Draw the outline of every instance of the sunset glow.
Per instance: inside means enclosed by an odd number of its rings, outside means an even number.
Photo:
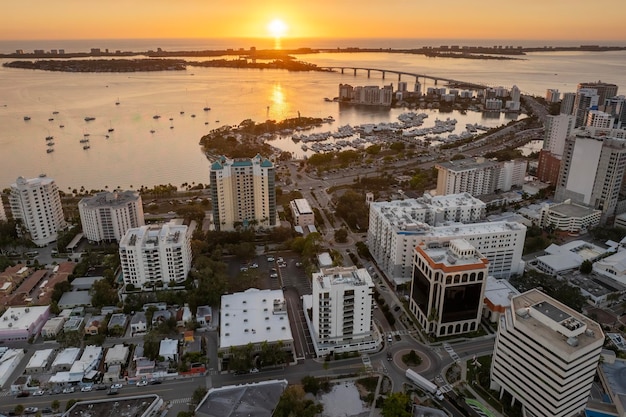
[[[287,30],[287,26],[282,20],[278,19],[273,19],[268,25],[268,30],[271,35],[276,38],[280,38],[284,36]]]

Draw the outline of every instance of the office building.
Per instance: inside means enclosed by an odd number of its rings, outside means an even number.
[[[576,93],[564,93],[561,101],[560,112],[561,114],[572,115],[574,114],[574,105],[576,98]]]
[[[139,287],[146,285],[152,286],[158,283],[169,284],[170,282],[181,283],[185,280],[191,267],[192,255],[190,243],[192,230],[184,225],[177,225],[174,221],[166,224],[145,226],[129,229],[120,242],[119,251],[124,282]]]
[[[306,199],[296,199],[291,201],[290,200],[290,205],[294,221],[294,226],[299,226],[303,227],[311,225],[314,225],[315,221],[313,212],[310,205]]]
[[[275,227],[277,223],[275,184],[275,170],[272,162],[258,155],[250,159],[229,159],[221,157],[211,165],[210,178],[210,187],[213,210],[213,225],[215,230],[222,231],[234,230],[240,227],[258,226],[264,228]]]
[[[497,190],[508,191],[514,186],[523,186],[527,163],[524,159],[502,162],[486,159],[482,157],[477,157],[438,163],[435,166],[438,172],[436,195],[468,193],[474,196],[493,194]]]
[[[116,191],[114,192],[102,192],[90,197],[82,198],[78,205],[84,235],[90,242],[113,241],[119,242],[128,230],[132,228],[136,228],[144,225],[144,217],[141,197],[137,191]]]
[[[451,239],[448,245],[421,242],[415,249],[414,267],[410,299],[410,309],[425,330],[438,337],[456,335],[477,330],[481,319],[483,302],[488,273],[488,260],[482,255],[465,239]]]
[[[626,165],[626,131],[615,129],[586,128],[575,131],[575,134],[567,139],[560,172],[555,194],[555,202],[562,202],[569,199],[574,203],[585,205],[602,211],[601,225],[605,223],[616,214],[616,210]]]
[[[220,329],[218,353],[220,360],[219,369],[228,369],[231,356],[233,349],[252,346],[251,355],[255,355],[262,350],[264,344],[279,346],[285,354],[285,364],[293,361],[294,342],[289,320],[286,301],[282,290],[262,290],[251,288],[245,291],[221,296],[220,315]]]
[[[310,330],[317,355],[321,356],[333,352],[359,351],[376,349],[379,345],[379,338],[373,328],[372,315],[372,308],[374,284],[368,272],[364,268],[358,269],[354,266],[348,267],[323,268],[320,272],[314,273],[312,277],[313,294],[311,299],[312,317]]]
[[[54,180],[42,174],[38,178],[26,179],[18,176],[16,183],[11,184],[9,199],[12,214],[14,219],[18,221],[18,233],[26,232],[27,237],[38,246],[45,246],[57,240],[58,234],[66,225],[64,217],[58,188]]]
[[[621,129],[626,128],[626,96],[621,95],[606,99],[604,105],[603,110],[612,116],[614,120],[614,128]]]
[[[520,402],[524,409],[524,415],[538,417],[567,417],[574,416],[583,411],[589,397],[604,341],[604,335],[600,326],[588,318],[536,289],[533,289],[511,298],[511,309],[507,310],[500,318],[491,367],[491,389],[510,394],[515,402]]]
[[[616,84],[606,83],[599,81],[597,82],[593,82],[579,83],[577,89],[579,91],[583,89],[591,89],[595,90],[598,97],[598,103],[603,104],[608,99],[617,96],[618,91],[618,87]]]
[[[584,126],[587,119],[587,114],[589,110],[598,110],[599,98],[596,88],[579,88],[576,93],[576,96],[574,104],[573,114],[575,118],[575,127],[579,127]]]
[[[390,202],[374,202],[370,204],[370,211],[368,233],[368,246],[372,256],[376,259],[378,266],[384,270],[387,276],[407,280],[411,277],[413,252],[412,248],[406,249],[410,242],[415,243],[417,234],[411,233],[419,230],[424,225],[436,226],[448,222],[474,223],[483,219],[486,211],[485,203],[467,193],[432,197],[429,193],[418,199],[395,200]]]

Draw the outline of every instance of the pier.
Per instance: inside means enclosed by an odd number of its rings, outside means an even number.
[[[340,71],[342,75],[347,70],[352,71],[354,76],[356,76],[358,71],[363,71],[367,73],[367,77],[371,78],[371,72],[377,72],[381,73],[382,79],[385,79],[387,73],[396,74],[398,81],[402,81],[402,76],[414,77],[416,82],[419,82],[420,78],[433,80],[435,85],[437,85],[439,81],[445,82],[449,85],[455,85],[464,86],[468,89],[477,90],[487,88],[486,85],[436,76],[395,70],[373,68],[359,67],[335,66],[324,66],[319,69],[330,71]]]

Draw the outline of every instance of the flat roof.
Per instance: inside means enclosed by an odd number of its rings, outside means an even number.
[[[285,298],[282,290],[262,290],[251,288],[243,292],[221,296],[220,321],[220,349],[227,348],[231,346],[240,346],[252,343],[287,341],[292,341],[293,339],[288,315],[285,308]]]
[[[124,362],[128,358],[129,352],[129,347],[125,346],[122,344],[117,344],[107,350],[105,362]]]
[[[70,365],[74,363],[79,356],[81,352],[81,348],[66,348],[59,352],[53,362],[52,366],[65,365]]]
[[[297,199],[293,200],[295,206],[299,214],[313,214],[313,212],[310,205],[307,200],[303,198],[304,199]]]
[[[170,222],[159,225],[153,225],[141,226],[137,228],[132,228],[128,230],[120,242],[120,248],[123,246],[127,247],[129,246],[146,247],[157,246],[161,244],[180,244],[184,242],[189,227],[185,225],[179,225],[174,222]]]
[[[350,267],[322,268],[320,272],[313,275],[313,278],[317,280],[321,288],[329,288],[332,286],[340,285],[355,286],[364,286],[373,287],[373,283],[371,277],[365,268],[357,269],[355,265]]]
[[[518,295],[519,291],[506,279],[497,279],[489,275],[486,282],[484,297],[490,301],[493,305],[507,308],[511,306],[511,295]]]
[[[87,291],[71,291],[63,294],[58,302],[58,306],[62,308],[66,307],[70,307],[86,305],[91,305],[91,294]]]
[[[43,349],[41,350],[36,350],[26,366],[26,368],[42,368],[46,367],[55,349]]]
[[[283,392],[289,383],[285,380],[270,380],[256,383],[241,385],[233,385],[210,389],[207,394],[195,409],[197,415],[203,417],[238,417],[242,416],[253,417],[271,417]]]
[[[139,192],[127,190],[128,191],[101,192],[89,197],[86,197],[80,200],[79,205],[93,208],[104,207],[118,207],[127,205],[130,202],[136,202],[140,200]]]
[[[549,207],[550,211],[558,214],[564,217],[569,217],[580,218],[588,216],[601,211],[591,208],[590,208],[575,204],[571,204],[559,203],[561,204],[556,204]]]
[[[0,320],[0,331],[5,331],[12,330],[10,331],[28,329],[32,324],[39,321],[40,317],[48,312],[50,306],[31,306],[27,307],[9,307],[2,316]]]
[[[65,416],[113,417],[141,417],[148,414],[149,411],[158,411],[156,408],[159,404],[161,400],[159,396],[155,394],[146,394],[142,395],[136,395],[123,397],[117,396],[96,400],[80,401],[73,405],[71,409],[64,413]]]
[[[536,289],[532,289],[512,298],[512,307],[516,327],[522,326],[528,329],[527,331],[535,335],[543,346],[550,347],[565,354],[572,354],[577,351],[585,348],[594,343],[604,343],[604,334],[599,324]]]
[[[498,166],[498,162],[482,158],[468,158],[459,160],[442,162],[435,165],[449,170],[458,172],[472,170],[480,168],[489,168]]]

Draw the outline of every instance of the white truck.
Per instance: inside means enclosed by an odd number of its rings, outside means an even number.
[[[444,399],[443,395],[437,385],[430,381],[411,369],[407,369],[405,374],[407,378],[420,388],[424,390],[432,395],[440,401]]]

